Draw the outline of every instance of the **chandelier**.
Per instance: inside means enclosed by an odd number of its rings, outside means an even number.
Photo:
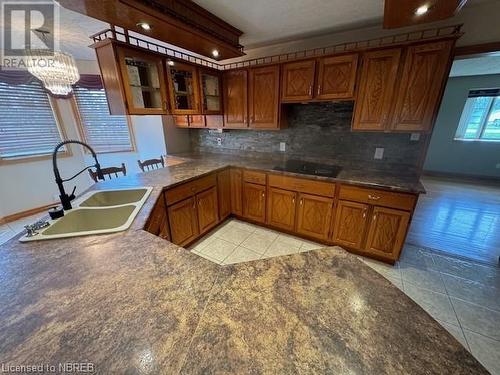
[[[28,53],[28,70],[32,75],[41,80],[45,88],[55,95],[68,95],[72,90],[72,85],[76,83],[80,78],[73,55],[61,52],[54,52],[48,55],[46,50],[30,50]]]

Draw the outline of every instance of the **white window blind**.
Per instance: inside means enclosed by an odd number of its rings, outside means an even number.
[[[88,143],[97,153],[115,152],[124,151],[133,151],[133,146],[127,117],[120,115],[110,115],[107,101],[104,89],[90,89],[77,86],[74,89],[74,94],[81,121],[83,141]]]
[[[15,158],[50,154],[62,138],[50,101],[40,82],[33,81],[27,84],[11,85],[0,81],[0,158]]]

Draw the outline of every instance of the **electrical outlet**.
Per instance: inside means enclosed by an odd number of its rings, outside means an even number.
[[[383,158],[384,150],[384,148],[376,148],[375,151],[374,155],[374,159],[378,159],[379,160]]]
[[[217,145],[220,146],[222,145],[222,138],[218,137],[217,140]]]
[[[284,142],[280,142],[279,146],[279,150],[282,152],[285,152],[286,150],[286,143]]]
[[[500,169],[500,163],[497,163],[496,165],[496,169]]]
[[[415,142],[420,140],[420,133],[411,133],[410,137],[410,141],[415,141]]]

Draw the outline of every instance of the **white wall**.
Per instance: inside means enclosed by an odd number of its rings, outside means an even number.
[[[54,179],[51,159],[0,165],[0,218],[6,216],[52,203],[57,200],[58,191]],[[132,116],[132,122],[137,148],[136,152],[104,154],[97,155],[102,166],[120,165],[122,161],[126,163],[129,174],[140,172],[136,161],[160,156],[166,154],[165,140],[161,116]],[[83,168],[86,163],[91,163],[92,157],[84,153],[81,147],[77,145],[71,145],[73,156],[58,159],[60,169],[62,177],[69,177]],[[79,138],[75,120],[70,101],[66,99],[57,99],[56,102],[61,114],[61,125],[64,129],[68,138],[77,139]],[[69,193],[75,184],[78,192],[82,192],[93,183],[86,171],[73,181],[66,183],[66,189]],[[77,61],[80,74],[98,74],[99,70],[96,61]]]

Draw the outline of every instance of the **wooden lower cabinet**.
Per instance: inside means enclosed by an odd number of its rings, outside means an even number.
[[[299,196],[298,215],[297,220],[297,233],[322,240],[327,240],[329,236],[329,231],[331,223],[331,219],[333,208],[333,200],[334,199],[307,194],[300,193]]]
[[[296,197],[297,193],[291,191],[275,188],[269,188],[268,192],[267,209],[267,223],[272,226],[285,229],[292,232],[295,228],[296,204]]]
[[[254,183],[243,182],[243,217],[247,218],[254,221],[264,223],[266,215],[266,186],[262,185],[252,184]]]
[[[202,234],[209,230],[217,224],[219,220],[218,209],[217,190],[215,186],[209,189],[196,195],[197,212],[199,228],[199,233]]]
[[[333,240],[336,244],[343,245],[356,249],[361,250],[366,230],[367,217],[369,205],[360,203],[341,200],[339,200],[336,212],[335,219]]]
[[[231,211],[234,215],[241,216],[243,215],[243,210],[242,187],[242,169],[231,168],[230,173],[230,180],[231,202]]]
[[[168,215],[170,227],[172,242],[181,246],[189,243],[195,240],[199,234],[197,212],[195,196],[174,204],[168,208]]]
[[[219,216],[220,220],[223,220],[231,214],[231,182],[230,169],[225,169],[227,170],[222,171],[217,174],[217,178],[219,210]]]
[[[365,250],[370,253],[394,260],[398,259],[400,250],[404,242],[410,218],[409,212],[387,208],[379,207],[374,207],[366,241]]]
[[[158,199],[148,220],[144,229],[149,232],[164,239],[170,240],[170,234],[168,222],[167,211],[164,194],[162,193]]]

